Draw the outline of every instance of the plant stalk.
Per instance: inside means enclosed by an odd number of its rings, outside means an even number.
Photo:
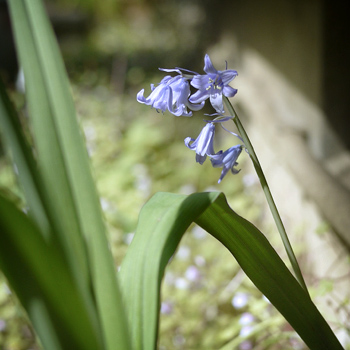
[[[305,291],[308,293],[307,287],[303,277],[298,263],[293,250],[282,221],[273,198],[266,179],[259,161],[257,157],[253,147],[245,130],[240,120],[231,103],[228,98],[224,96],[224,101],[227,107],[230,114],[234,117],[233,121],[236,125],[239,133],[243,140],[246,148],[248,152],[253,163],[255,169],[260,181],[261,185],[269,206],[271,212],[280,235],[286,251],[294,272],[296,278]]]

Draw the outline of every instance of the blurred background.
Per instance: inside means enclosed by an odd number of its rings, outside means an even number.
[[[217,69],[236,69],[240,75],[230,84],[239,91],[232,101],[248,131],[275,197],[314,300],[344,345],[349,349],[350,315],[349,295],[350,199],[350,127],[350,80],[348,64],[350,57],[349,27],[346,16],[346,2],[325,0],[267,1],[131,0],[52,0],[45,2],[49,16],[58,39],[69,77],[79,119],[83,129],[108,228],[117,267],[132,239],[141,206],[157,191],[184,193],[213,190],[224,191],[232,208],[260,228],[266,235],[285,261],[285,255],[257,179],[246,154],[240,157],[241,172],[235,176],[227,175],[221,184],[217,185],[221,169],[214,169],[206,161],[202,166],[195,163],[195,154],[184,146],[184,137],[196,137],[203,126],[204,113],[213,113],[209,107],[189,118],[177,118],[167,112],[162,114],[136,102],[136,93],[144,87],[146,97],[150,92],[150,84],[159,82],[164,75],[158,68],[181,67],[202,73],[204,54],[208,53]],[[254,286],[246,278],[235,261],[223,247],[197,227],[191,227],[167,269],[162,290],[159,349],[218,349],[226,345],[226,349],[307,349],[296,334]],[[29,322],[6,283],[4,277],[0,275],[0,350],[40,349]],[[0,72],[21,115],[23,124],[27,125],[24,79],[17,62],[6,1],[0,0]],[[22,200],[9,158],[0,144],[0,191],[21,204]],[[230,134],[219,132],[215,149],[225,149],[237,142]]]

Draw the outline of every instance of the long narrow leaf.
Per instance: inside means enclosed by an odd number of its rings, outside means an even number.
[[[85,249],[73,201],[65,162],[53,117],[56,112],[50,97],[50,91],[49,86],[57,86],[54,81],[49,82],[44,73],[44,61],[41,56],[44,51],[48,55],[55,57],[51,52],[51,48],[36,37],[35,32],[40,30],[44,33],[48,30],[46,26],[40,27],[39,23],[32,25],[39,16],[40,11],[31,19],[28,8],[32,7],[36,0],[27,2],[21,0],[9,1],[11,18],[14,30],[16,45],[22,67],[25,75],[27,104],[29,108],[29,113],[37,155],[38,169],[42,178],[42,187],[48,199],[45,205],[49,213],[56,232],[57,232],[77,277],[78,282],[84,280],[85,285],[89,285],[88,269]]]
[[[90,278],[92,278],[93,291],[107,348],[128,348],[128,334],[120,294],[117,283],[112,256],[108,248],[105,229],[98,198],[91,174],[89,162],[76,117],[68,80],[55,38],[42,4],[40,0],[10,0],[10,9],[20,61],[24,70],[30,115],[38,159],[38,165],[43,181],[43,186],[48,197],[47,205],[51,220],[60,237],[77,280],[82,287],[83,292],[90,288]]]
[[[35,162],[30,148],[27,142],[21,127],[18,116],[10,100],[9,99],[4,86],[0,78],[0,131],[5,141],[6,147],[10,152],[15,166],[17,170],[19,181],[28,205],[30,209],[30,214],[34,219],[47,239],[49,237],[50,227],[47,217],[46,212],[41,199],[40,189],[39,185],[40,181]]]
[[[157,333],[160,285],[166,265],[177,247],[184,233],[193,220],[203,212],[215,198],[217,194],[202,193],[192,197],[163,193],[157,193],[143,208],[140,213],[137,231],[124,259],[119,274],[124,301],[128,306],[129,325],[132,332],[133,349],[155,349],[157,340]]]
[[[55,247],[47,243],[37,227],[21,212],[11,203],[0,196],[0,268],[5,274],[16,293],[29,315],[45,349],[90,349],[95,350],[102,347],[101,340],[98,333],[98,329],[92,324],[88,313],[77,289],[69,269],[63,257]]]
[[[133,333],[134,349],[154,349],[156,345],[156,338],[159,308],[160,283],[168,260],[175,251],[182,236],[192,221],[196,222],[225,245],[234,256],[248,276],[294,328],[311,349],[343,349],[320,313],[264,236],[257,228],[231,210],[227,203],[223,194],[215,193],[199,193],[188,196],[159,193],[153,197],[144,207],[141,212],[136,233],[121,268],[120,277],[124,301],[129,305],[128,314],[130,327],[134,326]]]
[[[217,200],[195,221],[228,248],[247,275],[260,290],[281,313],[311,349],[343,349],[333,332],[308,295],[290,272],[266,238],[256,227],[233,211],[229,206],[224,196],[220,195]]]
[[[4,87],[0,80],[0,126],[5,145],[11,154],[15,166],[17,171],[19,181],[27,202],[28,212],[40,229],[35,232],[42,234],[48,244],[55,244],[56,251],[62,251],[60,243],[53,234],[53,230],[48,219],[45,205],[47,198],[41,183],[40,175],[36,166],[30,147],[27,142],[23,132],[17,115],[8,97]],[[42,319],[48,320],[47,309],[42,306],[43,302],[40,298],[40,292],[36,297],[36,304],[38,308],[31,308],[30,317],[35,325],[38,324],[37,320]],[[87,290],[84,297],[90,316],[90,321],[97,326],[97,318],[94,314],[92,301],[87,296]],[[48,333],[43,332],[41,327],[40,335],[46,339],[46,342],[54,338],[54,329],[51,327],[47,327],[47,331],[52,330]],[[6,276],[11,282],[13,278],[12,274],[17,272],[11,269],[4,269]],[[18,252],[11,252],[11,250],[7,250],[11,257],[20,260],[22,259],[15,254]],[[5,263],[11,266],[11,262],[4,255]],[[16,283],[16,292],[20,294],[19,288],[20,284]],[[41,278],[41,276],[35,276],[36,271],[32,271],[33,278]],[[23,284],[22,288],[27,290],[27,284]],[[31,250],[29,241],[26,248]],[[24,226],[21,231],[27,231]],[[23,236],[26,240],[31,238]],[[65,302],[62,297],[60,302]],[[67,265],[65,269],[70,270]],[[60,283],[57,287],[63,286]],[[40,326],[44,323],[40,321]],[[57,293],[61,290],[58,288]],[[4,248],[9,248],[4,245]],[[57,328],[57,321],[55,324]]]

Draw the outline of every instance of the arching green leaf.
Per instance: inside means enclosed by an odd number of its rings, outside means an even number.
[[[189,196],[164,193],[158,193],[142,208],[135,236],[129,248],[120,272],[120,278],[124,301],[128,306],[128,316],[134,342],[134,349],[154,349],[156,345],[156,335],[158,323],[160,286],[165,267],[178,245],[183,234],[192,222],[196,222],[226,246],[236,259],[247,275],[281,313],[311,349],[343,349],[330,328],[310,298],[290,272],[263,234],[253,225],[238,215],[229,207],[223,194],[215,193],[197,193]]]

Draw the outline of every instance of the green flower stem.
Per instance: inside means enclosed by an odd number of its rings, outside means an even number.
[[[289,259],[297,279],[300,284],[305,290],[308,293],[306,285],[299,266],[291,245],[282,221],[273,198],[264,174],[260,164],[253,147],[245,130],[238,116],[228,98],[224,97],[224,101],[229,111],[230,115],[234,116],[233,122],[234,121],[247,149],[256,171],[268,203],[269,207],[274,219],[282,240]]]

